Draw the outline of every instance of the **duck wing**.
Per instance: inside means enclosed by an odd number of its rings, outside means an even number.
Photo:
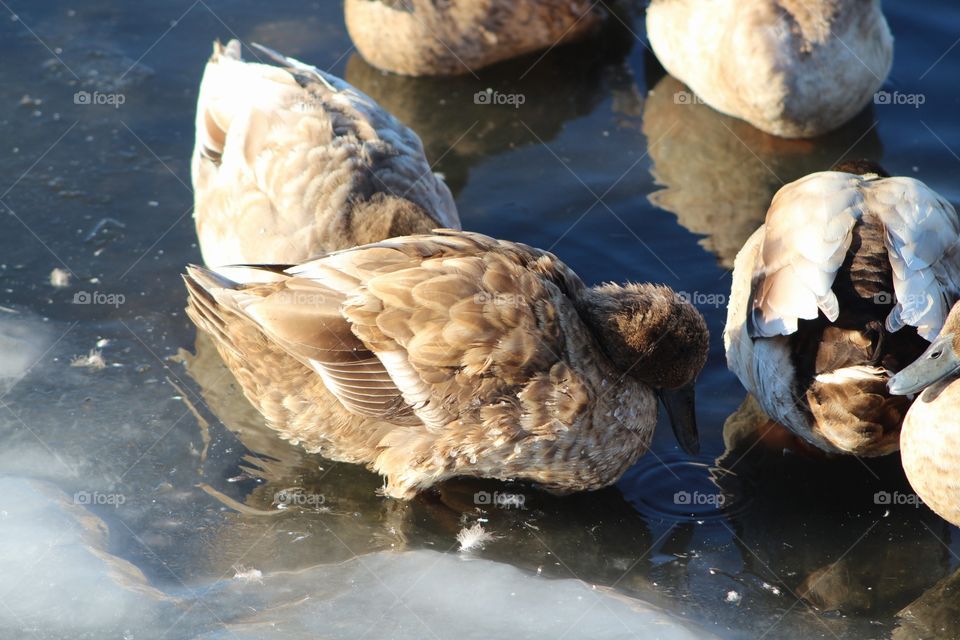
[[[915,326],[922,337],[930,339],[937,334],[960,291],[960,222],[953,206],[917,179],[903,177],[872,179],[840,172],[814,173],[786,186],[776,194],[767,215],[759,256],[753,266],[747,326],[751,338],[794,334],[800,319],[815,320],[821,311],[831,323],[840,315],[839,303],[832,287],[850,249],[854,227],[867,212],[879,219],[884,228],[884,243],[892,269],[895,304],[886,319],[887,330],[896,331],[905,325]]]
[[[822,172],[809,175],[785,186],[775,195],[767,214],[758,259],[754,262],[751,277],[750,306],[747,311],[747,329],[751,338],[793,334],[800,319],[813,320],[822,312],[832,322],[839,316],[839,304],[831,288],[851,243],[853,228],[862,215],[864,198],[859,189],[860,177],[838,172]]]
[[[463,408],[517,402],[517,391],[562,359],[566,351],[562,317],[568,289],[584,286],[570,271],[548,253],[475,234],[444,232],[438,235],[394,239],[337,253],[276,273],[261,275],[259,267],[234,267],[230,276],[243,282],[213,287],[213,298],[245,315],[284,350],[316,372],[345,408],[353,413],[402,423],[413,416],[431,430],[442,429],[458,416]]]
[[[897,177],[873,182],[865,192],[867,207],[882,219],[886,232],[885,241],[893,273],[893,281],[896,304],[885,320],[888,331],[897,331],[905,325],[916,327],[920,336],[930,341],[938,334],[952,306],[960,294],[960,220],[954,207],[925,184],[913,178]]]
[[[242,348],[234,343],[230,324],[238,314],[247,321],[251,321],[272,341],[297,360],[321,375],[324,384],[350,412],[361,416],[386,418],[397,424],[417,423],[413,412],[397,400],[397,390],[376,357],[342,324],[339,307],[344,298],[336,292],[299,278],[292,278],[283,272],[283,267],[250,266],[222,268],[216,272],[191,265],[185,278],[190,296],[188,313],[195,324],[211,334],[218,343],[230,350],[241,360],[244,356]]]

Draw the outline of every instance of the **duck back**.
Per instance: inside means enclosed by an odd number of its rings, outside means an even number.
[[[839,438],[866,455],[880,455],[897,450],[900,425],[910,404],[906,397],[889,395],[886,386],[888,372],[898,371],[917,358],[927,346],[914,327],[906,326],[896,332],[890,332],[883,323],[895,304],[893,292],[893,274],[884,239],[886,232],[878,216],[866,213],[852,231],[852,241],[832,288],[841,302],[839,317],[832,323],[821,313],[816,320],[801,321],[791,343],[796,370],[798,395],[805,393],[811,415],[823,431],[832,431],[831,439]]]

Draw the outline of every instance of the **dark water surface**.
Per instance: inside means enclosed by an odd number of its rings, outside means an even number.
[[[54,637],[64,629],[95,637],[267,637],[268,631],[309,638],[312,619],[327,637],[429,637],[420,611],[403,630],[389,607],[364,622],[363,593],[333,631],[322,622],[332,611],[304,613],[311,568],[382,551],[456,551],[456,532],[480,519],[498,538],[472,556],[518,567],[514,580],[576,578],[651,603],[684,623],[663,624],[665,638],[688,623],[727,638],[960,638],[959,533],[914,500],[895,459],[827,462],[803,453],[780,454],[787,437],[757,417],[724,362],[721,337],[733,258],[781,184],[850,156],[879,159],[891,173],[918,177],[956,204],[960,202],[960,44],[960,6],[946,2],[884,3],[896,40],[896,61],[885,91],[923,96],[923,105],[877,104],[844,129],[817,140],[782,141],[678,96],[685,89],[661,70],[646,48],[641,5],[622,7],[618,23],[598,41],[559,49],[456,79],[411,79],[382,75],[353,53],[338,2],[36,2],[0,1],[0,71],[5,103],[0,120],[0,306],[0,475],[32,482],[0,491],[0,629],[1,637]],[[459,480],[406,504],[376,497],[380,479],[359,468],[320,460],[276,439],[238,392],[213,350],[185,318],[181,270],[200,259],[193,228],[189,171],[196,90],[213,38],[257,41],[347,78],[416,130],[456,196],[464,228],[551,249],[590,283],[629,280],[662,282],[690,296],[707,318],[714,340],[697,392],[703,454],[694,460],[680,453],[666,424],[658,428],[653,448],[613,489],[560,499],[521,485]],[[548,599],[515,604],[517,620],[551,620],[562,605]],[[455,590],[477,577],[441,563],[443,574],[409,579]],[[474,104],[473,93],[489,88],[526,97],[520,108]],[[477,492],[520,494],[524,509],[477,505]],[[262,573],[245,583],[270,592],[269,602],[236,596],[234,574]],[[69,365],[99,344],[107,365],[103,371]],[[300,612],[299,631],[261,614],[288,606]],[[56,505],[33,510],[40,529],[23,528],[25,503],[44,504],[37,491]],[[71,564],[59,559],[75,538],[94,551]],[[73,274],[69,288],[53,288],[47,279],[55,266]],[[506,581],[465,592],[464,598],[488,599]],[[457,626],[440,615],[433,634],[442,637]],[[77,91],[114,104],[77,104]],[[591,630],[571,626],[567,637],[590,637]],[[361,580],[344,568],[336,581]]]

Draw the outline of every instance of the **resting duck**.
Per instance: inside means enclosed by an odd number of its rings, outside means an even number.
[[[702,315],[666,287],[646,284],[586,286],[567,266],[547,252],[477,234],[445,230],[434,234],[397,238],[335,253],[294,267],[248,266],[210,270],[191,266],[186,276],[191,320],[211,335],[247,396],[282,437],[332,459],[363,464],[387,477],[385,494],[402,499],[454,475],[529,480],[559,492],[595,489],[611,484],[649,447],[657,416],[657,395],[665,402],[681,447],[696,451],[697,439],[693,408],[693,381],[705,362],[709,336]]]
[[[196,120],[196,142],[192,163],[196,227],[205,263],[209,265],[300,262],[321,253],[401,235],[425,233],[437,227],[459,228],[459,219],[451,193],[442,180],[431,171],[418,137],[368,97],[346,82],[314,68],[261,47],[257,49],[280,66],[243,62],[239,42],[234,40],[223,46],[216,42],[201,83]]]
[[[837,128],[866,107],[889,73],[893,54],[893,40],[878,0],[651,0],[646,20],[650,44],[665,69],[718,111],[743,119],[765,132],[784,137],[813,137]]]
[[[815,173],[786,185],[774,197],[764,224],[750,238],[736,257],[724,339],[728,365],[771,418],[826,452],[876,456],[898,449],[900,425],[909,406],[907,399],[889,394],[886,387],[889,376],[917,358],[941,329],[951,303],[960,293],[960,221],[953,207],[924,184],[912,178],[890,177],[875,163],[861,161],[841,164],[832,171]]]
[[[578,40],[596,31],[605,17],[605,11],[590,0],[410,0],[346,0],[344,9],[347,29],[358,51],[372,65],[384,71],[413,76],[440,76],[465,74],[504,60]]]
[[[902,464],[908,479],[919,497],[936,513],[956,526],[960,526],[960,419],[957,414],[960,401],[960,304],[955,304],[938,336],[918,359],[895,375],[887,384],[891,393],[901,395],[920,394],[913,403],[904,421],[900,440]]]

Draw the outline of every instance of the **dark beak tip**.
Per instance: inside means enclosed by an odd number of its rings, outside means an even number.
[[[674,434],[681,449],[687,454],[693,456],[698,455],[700,450],[699,435],[697,425],[695,409],[695,391],[692,383],[680,388],[660,392],[660,399],[666,409]]]

